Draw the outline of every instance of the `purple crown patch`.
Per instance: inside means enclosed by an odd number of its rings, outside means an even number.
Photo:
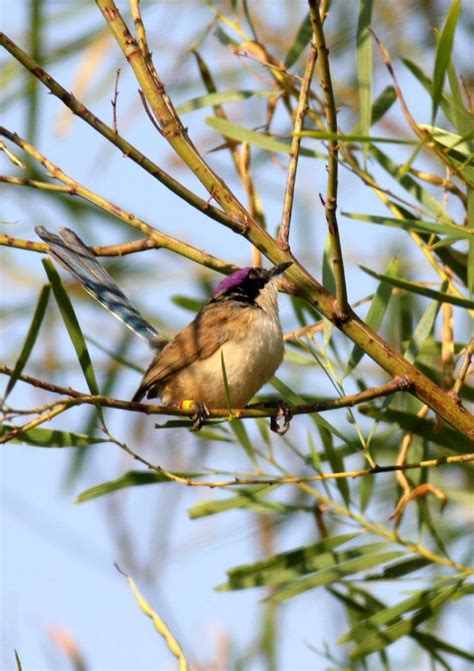
[[[231,289],[237,286],[243,282],[247,277],[252,268],[247,267],[239,270],[235,272],[221,281],[213,291],[212,296],[214,297]]]

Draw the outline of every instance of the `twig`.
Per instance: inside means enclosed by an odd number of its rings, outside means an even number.
[[[336,288],[336,316],[343,321],[347,316],[348,306],[343,257],[336,212],[337,208],[338,168],[338,152],[339,148],[337,139],[331,139],[328,143],[329,148],[327,193],[324,201],[324,205],[331,247],[331,252]],[[325,103],[325,109],[328,131],[336,136],[338,132],[337,121],[337,113],[328,57],[329,51],[326,44],[319,8],[319,0],[308,0],[310,11],[310,17],[318,54],[318,66]]]
[[[78,195],[105,211],[145,234],[154,241],[156,248],[166,248],[201,264],[228,274],[234,270],[235,266],[224,262],[184,242],[163,233],[119,206],[98,195],[67,175],[57,166],[32,145],[18,135],[0,126],[0,134],[18,146],[50,172],[53,177],[67,186],[68,192],[72,195]],[[16,180],[12,183],[40,188],[38,182],[32,183],[28,180],[26,182]],[[8,240],[6,235],[5,242],[10,246],[14,246]],[[44,251],[38,248],[35,251]]]
[[[462,175],[463,166],[458,167],[450,160],[448,154],[441,150],[438,146],[434,138],[428,130],[420,128],[413,117],[406,102],[388,51],[384,45],[371,28],[368,27],[375,40],[379,48],[385,65],[392,79],[399,103],[406,121],[414,133],[422,141],[423,146],[433,151],[444,164],[448,166],[449,170],[456,175],[471,188],[473,188],[472,182]]]
[[[160,127],[163,136],[177,154],[192,171],[227,214],[236,220],[241,222],[241,226],[246,230],[248,225],[248,214],[243,206],[236,197],[204,160],[190,139],[187,132],[178,116],[162,82],[153,64],[147,48],[145,34],[141,33],[142,45],[146,50],[144,54],[139,45],[130,32],[121,14],[113,0],[97,0],[97,4],[104,18],[135,75],[142,91]],[[256,222],[251,224],[257,226]]]
[[[471,364],[473,353],[473,343],[474,339],[471,339],[470,343],[466,346],[463,362],[460,370],[453,387],[452,393],[458,398],[459,394],[467,376]]]
[[[70,388],[61,387],[35,377],[23,373],[17,378],[22,381],[35,387],[70,397],[69,399],[60,399],[55,404],[68,404],[72,406],[86,404],[144,413],[148,415],[170,415],[184,417],[192,417],[196,409],[126,401],[100,395],[89,395]],[[291,415],[299,415],[320,412],[347,407],[352,407],[360,403],[389,395],[398,391],[408,391],[410,384],[406,378],[399,377],[385,384],[351,395],[330,400],[299,404],[291,407]],[[260,403],[243,409],[209,409],[209,418],[249,418],[274,417],[278,415],[281,410],[277,407],[263,407]],[[0,363],[0,373],[10,377],[14,370]]]
[[[117,101],[119,93],[118,86],[121,70],[119,67],[116,72],[115,84],[114,89],[114,95],[111,101],[112,108],[113,112],[113,127],[115,134],[118,134],[117,111]]]
[[[352,479],[385,473],[411,470],[425,468],[434,468],[448,464],[460,464],[474,461],[474,453],[457,455],[398,465],[376,466],[372,468],[332,473],[322,473],[310,476],[293,476],[249,478],[236,477],[229,480],[211,481],[201,481],[177,475],[159,467],[154,468],[176,482],[195,487],[221,488],[239,486],[261,485],[278,486],[288,484],[297,484],[329,480]]]
[[[33,59],[9,38],[5,34],[0,32],[0,44],[17,60],[38,79],[75,114],[81,118],[103,136],[122,151],[124,155],[132,160],[173,192],[198,210],[205,213],[210,217],[237,232],[241,232],[247,227],[221,210],[213,206],[206,206],[206,201],[192,192],[168,174],[135,147],[114,131],[114,129],[103,122],[96,116],[80,101],[65,89]]]
[[[278,237],[278,241],[282,248],[288,251],[289,247],[289,236],[297,170],[301,140],[301,133],[307,108],[310,89],[317,56],[317,50],[313,39],[310,46],[310,50],[300,91],[298,103],[295,113],[295,119],[293,129],[288,168],[286,188],[284,197],[282,217]]]

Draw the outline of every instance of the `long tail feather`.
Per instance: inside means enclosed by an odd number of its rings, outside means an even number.
[[[159,333],[138,311],[131,303],[102,265],[98,261],[90,250],[72,230],[65,228],[60,229],[61,237],[49,231],[43,227],[36,227],[35,230],[41,239],[48,244],[50,256],[68,270],[98,302],[128,327],[140,336],[155,346],[163,339]]]

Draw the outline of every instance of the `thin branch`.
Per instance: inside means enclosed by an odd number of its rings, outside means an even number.
[[[298,484],[330,480],[353,479],[386,473],[419,469],[436,468],[443,465],[451,464],[462,464],[474,461],[474,452],[460,455],[447,456],[434,459],[398,465],[376,466],[372,468],[332,473],[322,473],[311,476],[293,476],[249,478],[236,477],[229,480],[209,481],[201,481],[177,475],[158,466],[152,468],[165,475],[172,480],[188,486],[198,487],[221,488],[240,486],[262,485],[277,486],[288,484]]]
[[[115,134],[118,134],[117,106],[118,97],[119,93],[118,86],[121,70],[119,67],[116,72],[115,84],[114,89],[114,95],[111,101],[112,108],[113,112],[113,127]]]
[[[206,203],[206,201],[192,192],[164,171],[156,164],[96,116],[80,101],[65,89],[46,71],[7,36],[0,32],[0,44],[17,60],[38,79],[75,114],[81,118],[109,141],[123,152],[124,156],[128,157],[181,198],[200,211],[237,232],[241,232],[247,227],[240,222],[219,209]]]
[[[407,104],[400,85],[388,51],[384,45],[371,28],[368,27],[375,40],[379,48],[385,65],[392,79],[399,103],[406,121],[416,136],[420,139],[424,146],[434,152],[443,163],[448,166],[449,170],[470,187],[474,189],[474,185],[462,172],[463,166],[458,167],[452,162],[446,152],[440,149],[434,138],[428,130],[419,127],[412,115]]]
[[[66,404],[70,407],[85,404],[138,412],[150,415],[169,415],[181,417],[192,417],[195,413],[195,409],[127,401],[99,395],[89,395],[73,389],[59,386],[23,373],[17,378],[32,386],[69,397],[69,399],[61,399],[49,405],[49,410],[56,404]],[[360,403],[389,395],[399,391],[407,391],[411,385],[406,378],[398,377],[385,384],[351,395],[331,400],[300,404],[290,407],[291,416],[315,413],[347,407],[352,407]],[[280,411],[278,407],[262,404],[256,404],[243,409],[209,409],[209,418],[241,419],[248,418],[277,417]],[[10,377],[14,370],[0,363],[0,373]]]
[[[250,222],[247,211],[221,179],[210,167],[202,157],[192,142],[176,111],[154,66],[146,44],[146,37],[142,22],[140,32],[141,46],[132,36],[121,14],[113,0],[95,0],[106,22],[133,71],[143,93],[161,129],[163,136],[177,154],[192,171],[228,215],[240,222],[245,231],[249,225],[258,226],[257,222]],[[145,48],[144,53],[140,47]]]
[[[331,252],[336,288],[336,316],[343,320],[347,317],[348,306],[343,257],[336,212],[337,208],[338,172],[338,152],[339,148],[337,139],[333,139],[328,142],[329,151],[328,164],[328,175],[327,192],[324,204],[331,248]],[[309,4],[311,22],[318,54],[318,66],[325,104],[325,110],[328,131],[336,137],[338,132],[336,107],[328,57],[329,51],[326,45],[322,22],[319,10],[321,3],[317,0],[308,0]]]
[[[289,250],[289,236],[293,204],[297,169],[301,142],[301,133],[303,126],[308,104],[308,99],[317,56],[317,51],[313,40],[310,46],[310,50],[300,91],[298,103],[295,113],[295,119],[293,128],[289,162],[288,167],[287,180],[284,198],[282,217],[278,238],[279,243],[283,249]]]
[[[24,151],[41,165],[56,179],[66,185],[69,194],[77,195],[145,234],[153,241],[156,248],[166,248],[203,265],[228,274],[234,271],[236,267],[184,242],[163,233],[119,206],[91,191],[69,176],[53,163],[37,149],[18,135],[0,126],[0,135],[6,137]],[[4,180],[14,184],[30,186],[37,188],[44,188],[39,186],[42,182],[33,182],[29,180],[14,179],[16,181]],[[2,236],[8,246],[14,246],[7,236]],[[38,248],[35,251],[44,251]],[[145,246],[151,246],[147,242]]]

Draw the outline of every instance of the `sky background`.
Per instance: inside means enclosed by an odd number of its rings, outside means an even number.
[[[73,451],[40,449],[10,443],[1,450],[1,627],[0,668],[14,670],[13,648],[18,650],[25,670],[72,668],[54,638],[60,630],[70,633],[91,669],[95,671],[174,669],[175,661],[136,604],[126,582],[113,566],[115,561],[135,579],[140,590],[169,625],[191,659],[205,669],[231,645],[238,651],[245,649],[260,627],[263,592],[256,590],[220,594],[213,588],[225,581],[226,569],[259,559],[262,551],[260,519],[243,510],[191,521],[186,511],[200,502],[225,496],[220,493],[171,485],[140,488],[76,506],[72,501],[84,489],[137,467],[114,445],[104,444],[91,448],[86,468],[72,485],[66,484]],[[238,265],[250,264],[249,244],[185,204],[124,157],[40,87],[39,124],[35,143],[49,158],[77,180],[166,232]],[[95,53],[79,54],[47,66],[57,80],[82,98],[98,116],[110,123],[114,70],[120,65],[119,125],[124,136],[205,198],[202,188],[179,167],[143,112],[133,80],[114,42],[98,39]],[[180,329],[191,319],[190,313],[172,301],[181,294],[203,301],[208,288],[219,281],[218,275],[166,251],[150,251],[133,261],[128,257],[111,263],[120,284],[140,308],[167,332]],[[111,411],[107,415],[117,437],[128,439],[149,458],[177,471],[208,467],[232,472],[252,470],[243,449],[227,443],[209,444],[183,429],[165,433],[153,430],[153,419]],[[192,57],[173,45],[175,34],[184,46],[189,37],[196,38],[211,19],[209,7],[198,1],[144,3],[158,68],[175,103],[181,103],[203,92]],[[327,663],[311,649],[334,643],[341,633],[342,610],[329,604],[322,589],[295,598],[280,609],[279,624],[282,637],[279,669],[326,669]],[[138,237],[121,223],[88,214],[79,218],[38,192],[2,187],[0,216],[14,236],[35,240],[34,226],[73,227],[90,244],[108,244]],[[0,359],[12,365],[26,331],[36,296],[46,280],[39,255],[1,248],[3,336],[0,341]],[[318,193],[325,190],[324,162],[302,159],[292,234],[293,251],[319,278],[326,232]],[[348,265],[349,299],[355,302],[377,286],[356,264],[361,262],[382,273],[393,254],[404,249],[403,233],[372,226],[361,228],[341,216],[341,232]],[[48,356],[52,381],[82,389],[85,384],[60,318],[55,316],[27,367],[35,375]],[[74,14],[69,2],[46,2],[51,15],[70,14],[45,29],[46,39],[63,46],[80,34],[103,26],[93,3],[78,3]],[[84,333],[112,348],[124,337],[124,327],[75,289],[71,294]],[[265,204],[270,231],[279,223],[285,170],[255,155],[254,174]],[[341,211],[383,213],[381,204],[348,171],[341,171],[339,201]],[[280,378],[303,393],[334,396],[329,380],[286,361],[278,373]],[[26,32],[29,2],[0,3],[2,29],[28,51]],[[306,515],[275,534],[273,552],[315,541],[315,528]],[[270,23],[288,34],[288,47],[307,6],[298,0],[289,11],[285,3],[271,3]],[[399,75],[415,118],[428,123],[431,110],[426,96],[401,67]],[[204,124],[208,109],[184,117],[203,152],[212,149],[220,141]],[[203,52],[222,61],[230,89],[236,87],[235,58],[215,38],[204,41]],[[2,125],[24,135],[28,110],[21,96],[2,113]],[[410,3],[402,3],[403,11],[393,22],[411,38],[421,27]],[[446,625],[446,637],[461,644],[469,634],[464,617],[454,616]],[[121,375],[116,397],[129,399],[141,377],[129,369]],[[150,356],[146,346],[137,338],[128,343],[127,358],[144,367]],[[91,412],[80,409],[72,418],[60,417],[53,426],[81,431]],[[16,408],[44,397],[19,383],[9,403]],[[280,298],[284,331],[298,328],[288,297]],[[353,66],[344,55],[335,55],[334,76],[344,78]],[[90,348],[100,379],[104,378],[107,359],[93,344]],[[230,171],[222,153],[207,155],[213,166],[226,178]],[[306,436],[310,425],[304,418],[291,428],[295,441]],[[347,28],[354,40],[356,4],[348,2]],[[339,118],[348,132],[357,119],[343,106]],[[384,69],[377,69],[375,96],[389,83]],[[371,386],[387,379],[368,364]],[[397,596],[389,586],[377,592],[389,601]],[[286,446],[277,435],[272,444],[280,455]],[[418,262],[415,255],[409,265],[415,281]],[[1,157],[2,172],[12,173],[5,157]],[[466,59],[462,43],[456,46],[462,61]],[[262,664],[256,660],[249,668],[260,671]],[[336,425],[346,414],[330,416]],[[380,487],[396,486],[380,479]],[[450,3],[438,2],[442,12]]]

